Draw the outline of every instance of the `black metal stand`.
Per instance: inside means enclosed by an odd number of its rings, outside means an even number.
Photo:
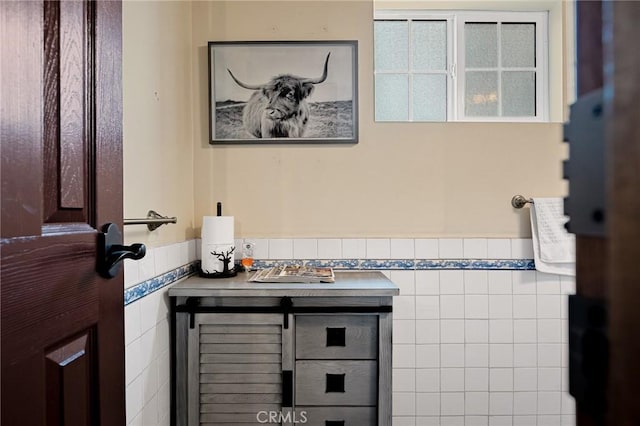
[[[208,278],[228,278],[233,277],[237,275],[237,272],[235,268],[225,272],[224,270],[223,272],[207,273],[203,272],[200,268],[199,272],[199,276],[201,277]]]

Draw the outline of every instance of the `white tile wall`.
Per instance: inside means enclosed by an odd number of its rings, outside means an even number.
[[[367,243],[365,239],[342,239],[342,254],[345,259],[358,259],[365,258],[367,249]]]
[[[269,239],[246,239],[245,241],[254,243],[254,258],[259,259],[269,259]]]
[[[486,295],[488,292],[488,271],[482,270],[463,270],[464,290],[465,294],[482,294]]]
[[[575,293],[575,279],[529,271],[436,270],[401,271],[383,271],[400,289],[400,296],[394,298],[393,373],[393,426],[461,425],[508,426],[573,426],[575,422],[575,402],[568,394],[567,341],[567,295]],[[420,239],[352,238],[280,239],[247,239],[255,242],[255,259],[317,258],[322,259],[447,259],[470,258],[481,259],[534,258],[530,239],[490,239],[476,238]],[[166,288],[125,307],[127,407],[127,425],[153,426],[169,424],[169,334]],[[198,239],[161,248],[150,249],[145,262],[125,262],[125,286],[129,287],[199,257]]]
[[[168,426],[170,422],[170,398],[169,307],[166,292],[169,287],[165,287],[130,304],[125,307],[125,351],[126,393],[126,418],[128,426]],[[148,248],[145,258],[138,262],[125,260],[125,287],[129,288],[139,283],[196,260],[197,256],[197,239],[161,247]]]
[[[413,239],[390,239],[390,259],[415,259],[415,244]]]
[[[444,259],[452,259],[463,258],[464,254],[463,243],[463,239],[439,239],[439,258]]]
[[[435,259],[439,258],[439,243],[438,239],[414,239],[415,257],[419,259]]]
[[[343,259],[342,250],[342,240],[338,239],[318,239],[317,241],[318,259]]]
[[[512,239],[511,241],[512,257],[518,259],[516,258],[533,259],[533,247],[531,239]]]
[[[270,239],[268,245],[269,249],[268,254],[268,259],[293,259],[293,239]]]
[[[490,259],[506,259],[511,258],[511,251],[512,251],[510,239],[487,239],[487,257]]]
[[[395,300],[394,325],[394,380],[400,381],[394,387],[394,399],[399,396],[398,411],[394,411],[394,425],[467,424],[505,425],[532,424],[546,425],[547,421],[574,424],[575,405],[563,386],[567,372],[566,361],[566,295],[575,292],[575,280],[531,271],[494,271],[427,270],[423,271],[389,271],[388,276],[401,288],[400,296]],[[529,239],[415,239],[413,243],[415,258],[532,258]],[[382,258],[387,249],[385,239],[367,239],[365,243],[366,258]],[[410,258],[410,241],[390,239],[390,258]],[[349,240],[346,246],[357,247],[355,240]],[[406,398],[416,398],[413,406]],[[344,256],[362,258],[362,247],[359,256]]]
[[[194,261],[200,258],[198,252],[199,240],[191,240],[180,243],[164,246],[152,248],[148,246],[145,257],[137,262],[126,258],[124,265],[124,273],[125,289],[164,273],[171,270]]]
[[[168,423],[168,413],[166,406],[157,404],[159,400],[164,401],[168,400],[170,371],[169,358],[169,334],[168,311],[165,304],[163,308],[165,311],[163,319],[141,335],[133,337],[133,341],[126,346],[126,375],[127,379],[126,396],[127,424],[140,424],[148,426]],[[147,305],[148,296],[133,304]],[[129,321],[129,316],[125,313],[125,321]]]
[[[318,240],[314,239],[293,239],[293,258],[298,259],[314,259],[318,258]]]
[[[376,238],[374,239],[366,239],[366,259],[387,259],[391,258],[391,244],[389,239]]]
[[[488,246],[487,239],[479,238],[472,239],[463,239],[463,258],[480,259],[486,259],[488,256]]]
[[[439,270],[440,282],[439,286],[441,295],[452,294],[464,294],[464,271],[460,270]]]
[[[436,270],[421,270],[419,271],[415,271],[415,294],[420,295],[440,295],[440,271]]]

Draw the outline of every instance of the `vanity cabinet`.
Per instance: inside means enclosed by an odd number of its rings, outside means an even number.
[[[246,276],[215,280],[193,277],[177,284],[169,290],[173,321],[172,402],[173,424],[184,426],[215,424],[235,425],[266,424],[325,426],[391,426],[391,358],[392,296],[398,294],[398,288],[378,272],[336,272],[336,282],[329,284],[281,284],[249,283]]]

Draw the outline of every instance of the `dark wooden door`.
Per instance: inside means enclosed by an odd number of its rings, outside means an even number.
[[[116,426],[125,424],[124,381],[123,276],[105,280],[96,273],[98,238],[102,225],[111,222],[122,225],[122,167],[121,6],[119,1],[29,1],[0,1],[1,90],[0,94],[2,159],[1,268],[1,422],[4,426],[52,425],[95,425]]]
[[[640,3],[633,1],[593,1],[579,0],[577,4],[578,88],[579,95],[604,87],[605,140],[606,208],[606,236],[601,238],[577,236],[576,243],[577,266],[576,293],[589,298],[604,300],[608,308],[609,361],[607,370],[603,373],[607,378],[606,389],[601,390],[601,399],[596,405],[604,407],[603,412],[578,404],[577,426],[607,425],[618,426],[635,426],[640,424],[640,410],[637,405],[640,398],[640,367],[637,360],[640,349],[640,310],[637,303],[640,298],[640,145],[640,57],[637,44],[640,37]]]
[[[640,424],[640,365],[638,359],[640,352],[640,310],[637,305],[640,298],[640,73],[640,54],[638,48],[640,37],[640,2],[630,1],[607,1],[604,6],[604,29],[605,75],[604,82],[605,94],[612,94],[605,99],[606,118],[608,215],[609,220],[608,233],[608,298],[610,309],[609,329],[611,348],[608,402],[610,410],[607,424],[618,426],[634,426]]]
[[[590,1],[576,0],[576,29],[577,59],[576,80],[578,97],[583,96],[593,91],[603,87],[603,69],[602,18],[602,0]],[[581,235],[576,235],[576,294],[586,298],[601,300],[606,299],[607,273],[607,238]],[[595,397],[597,409],[583,405],[582,401],[577,401],[576,412],[576,422],[578,426],[601,426],[605,415],[604,409],[606,389],[598,389],[599,394]]]

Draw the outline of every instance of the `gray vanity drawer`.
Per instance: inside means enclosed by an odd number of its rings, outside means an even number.
[[[305,416],[307,420],[304,426],[377,426],[376,411],[376,407],[306,407],[296,406],[295,410],[299,417],[301,412],[306,412]]]
[[[297,361],[295,372],[295,406],[306,405],[339,406],[375,406],[377,402],[377,361],[346,361],[341,360],[337,361]]]
[[[296,320],[296,359],[377,359],[378,345],[378,315],[297,315]]]

